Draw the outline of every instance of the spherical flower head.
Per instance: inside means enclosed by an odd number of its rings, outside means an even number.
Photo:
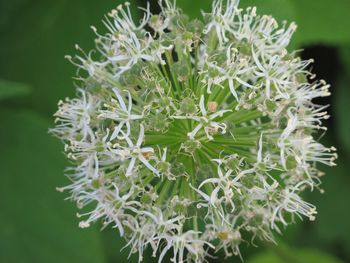
[[[111,11],[104,23],[109,32],[102,34],[92,27],[97,36],[95,52],[85,53],[79,48],[81,55],[67,58],[78,67],[77,85],[79,86],[76,98],[60,102],[56,116],[57,126],[51,131],[65,142],[65,150],[73,165],[66,172],[73,184],[59,189],[68,191],[81,210],[88,205],[90,210],[78,215],[81,219],[79,226],[83,228],[100,219],[104,226],[111,225],[119,230],[119,234],[125,238],[131,254],[138,253],[140,262],[144,251],[148,246],[161,263],[167,253],[173,262],[204,262],[206,256],[222,249],[227,256],[240,255],[241,242],[256,238],[273,241],[273,233],[293,222],[296,217],[315,220],[316,210],[315,206],[303,200],[300,194],[307,189],[320,189],[320,173],[315,165],[320,163],[332,166],[336,157],[335,148],[326,148],[315,139],[318,130],[326,130],[321,121],[329,117],[323,106],[314,104],[313,98],[329,96],[328,85],[323,81],[316,81],[307,68],[312,61],[301,60],[295,52],[290,52],[286,49],[296,25],[283,23],[280,28],[272,16],[257,16],[255,8],[239,9],[237,0],[214,0],[211,13],[203,13],[203,20],[190,20],[171,0],[160,1],[161,13],[153,16],[147,7],[139,24],[132,19],[128,3]]]

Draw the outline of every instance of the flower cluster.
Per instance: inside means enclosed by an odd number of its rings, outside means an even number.
[[[314,219],[316,214],[315,206],[303,200],[300,194],[306,189],[320,188],[320,174],[315,165],[320,163],[332,166],[336,157],[335,149],[325,147],[314,138],[318,130],[325,130],[321,122],[329,117],[323,107],[314,103],[314,98],[329,96],[328,85],[323,81],[316,81],[308,70],[311,60],[301,60],[295,52],[288,52],[286,48],[296,27],[293,23],[279,26],[272,16],[256,15],[256,8],[239,9],[237,0],[214,0],[211,13],[203,13],[203,20],[191,20],[169,0],[159,1],[161,14],[152,14],[147,7],[143,9],[144,15],[139,23],[135,23],[131,15],[129,3],[112,10],[104,23],[109,32],[102,34],[92,27],[97,36],[95,52],[86,53],[76,46],[82,55],[67,58],[78,67],[78,97],[60,102],[56,117],[57,126],[51,131],[65,143],[65,150],[73,165],[66,172],[72,184],[58,190],[71,192],[71,198],[82,209],[80,227],[89,227],[92,222],[101,220],[104,226],[113,225],[125,239],[131,253],[138,253],[140,262],[145,248],[150,247],[160,263],[168,255],[173,262],[204,262],[206,256],[222,249],[227,256],[240,255],[240,245],[244,240],[252,241],[256,238],[273,241],[273,233],[292,222],[296,217]]]

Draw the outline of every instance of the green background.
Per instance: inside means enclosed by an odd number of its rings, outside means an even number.
[[[134,256],[127,260],[128,250],[120,251],[124,244],[115,229],[100,230],[98,225],[86,230],[79,229],[74,203],[63,200],[66,196],[55,191],[55,187],[65,185],[69,181],[62,175],[67,164],[61,143],[49,135],[47,130],[54,125],[52,115],[56,110],[58,100],[68,96],[75,96],[72,81],[75,71],[74,67],[63,58],[65,54],[74,54],[74,44],[78,43],[85,50],[92,49],[94,36],[89,26],[94,25],[101,29],[103,15],[123,1],[115,0],[0,0],[0,263],[104,263],[137,262]],[[328,146],[335,145],[339,153],[338,167],[333,168],[322,167],[328,174],[323,178],[325,194],[309,193],[307,198],[317,205],[319,212],[317,222],[298,222],[288,228],[280,239],[279,246],[260,244],[258,248],[247,244],[242,244],[242,253],[246,263],[322,263],[350,262],[350,178],[348,174],[350,164],[350,0],[241,0],[241,6],[257,5],[259,14],[272,14],[279,20],[296,21],[299,27],[290,47],[304,50],[300,54],[305,58],[316,58],[312,71],[332,85],[332,97],[318,101],[323,104],[331,104],[329,110],[332,116],[327,124],[329,131],[322,139]],[[201,9],[210,11],[211,0],[178,0],[178,5],[192,17],[199,17]],[[131,0],[136,19],[140,14],[135,6],[145,6],[145,0]],[[237,258],[223,259],[222,255],[216,259],[210,259],[210,262],[242,262]],[[144,262],[157,262],[146,255]],[[153,12],[158,10],[156,3],[151,1]]]

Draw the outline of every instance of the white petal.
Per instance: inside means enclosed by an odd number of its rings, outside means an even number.
[[[159,177],[160,175],[159,176],[159,171],[152,166],[145,158],[141,155],[139,158],[140,161],[150,170]]]
[[[119,92],[116,88],[113,88],[113,90],[115,94],[116,95],[118,100],[121,107],[124,111],[127,111],[127,108],[123,99]]]
[[[207,114],[207,112],[204,105],[204,95],[201,95],[199,106],[202,114],[204,116],[208,115]]]
[[[130,162],[125,175],[128,176],[132,175],[133,170],[136,160],[136,158],[132,158],[130,161]]]
[[[144,127],[141,123],[140,128],[140,132],[139,137],[137,141],[137,144],[136,145],[140,147],[142,145],[144,137]]]

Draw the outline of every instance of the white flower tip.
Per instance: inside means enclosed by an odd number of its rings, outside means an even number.
[[[290,27],[292,30],[296,30],[298,26],[297,25],[295,22],[293,22],[290,24]]]
[[[95,26],[91,25],[90,28],[96,33],[97,32],[97,28]]]
[[[113,18],[114,17],[117,15],[118,11],[115,9],[111,10],[108,14],[108,16]]]
[[[85,221],[81,221],[80,223],[79,221],[79,227],[83,229],[86,228],[90,227],[90,224],[89,223]]]
[[[56,187],[56,191],[60,192],[64,192],[64,187]]]

